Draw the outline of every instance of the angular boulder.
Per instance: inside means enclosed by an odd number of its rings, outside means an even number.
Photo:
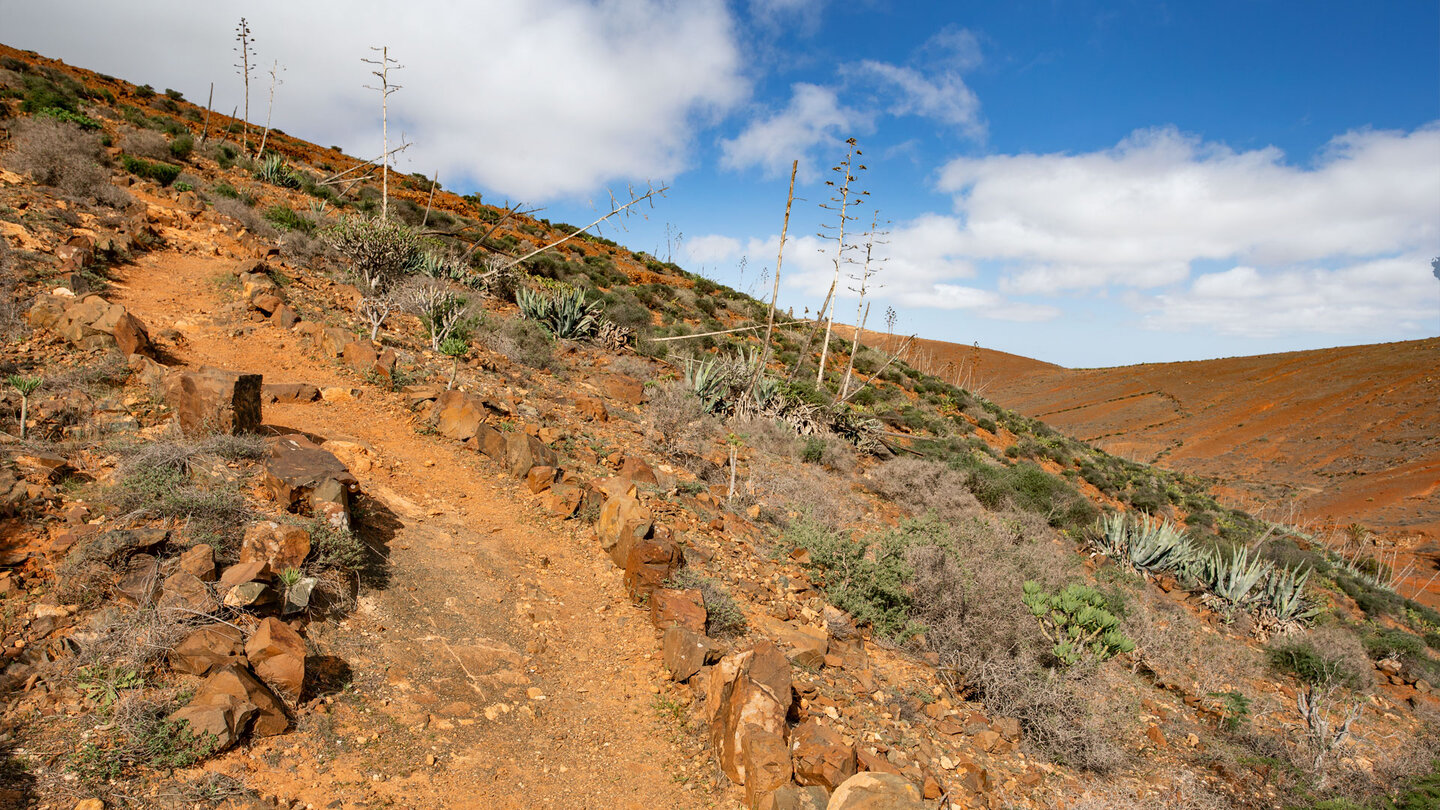
[[[200,676],[206,674],[212,670],[230,664],[244,662],[243,633],[229,624],[215,623],[194,630],[168,652],[168,660],[172,669],[183,673]]]
[[[312,548],[310,533],[303,528],[292,524],[282,524],[270,521],[262,521],[253,524],[246,529],[238,561],[243,563],[257,561],[264,562],[271,573],[278,575],[289,569],[300,569]]]
[[[802,785],[817,785],[833,791],[857,772],[857,761],[854,748],[846,744],[838,732],[813,719],[795,728],[792,733],[791,748],[796,782]]]
[[[287,435],[271,440],[270,452],[265,464],[265,484],[274,497],[287,511],[300,512],[308,509],[338,528],[349,529],[350,496],[359,491],[359,482],[336,456],[303,436]]]
[[[285,623],[273,617],[267,617],[261,624],[245,645],[245,653],[256,675],[267,685],[293,704],[298,702],[303,690],[305,667],[305,644],[298,634]]]
[[[267,383],[262,386],[262,394],[265,401],[273,403],[306,403],[320,400],[320,392],[318,387],[307,383],[285,383],[271,384]]]
[[[173,372],[165,384],[165,400],[172,408],[183,431],[189,435],[203,435],[210,432],[237,434],[257,431],[261,422],[261,397],[262,375],[236,372],[205,367],[197,372]]]
[[[650,536],[653,526],[651,512],[634,497],[629,495],[618,495],[607,499],[602,506],[596,528],[601,547],[616,565],[623,568],[634,545]]]
[[[561,519],[568,519],[574,516],[579,510],[584,495],[579,488],[572,485],[560,483],[553,486],[547,491],[542,502],[546,509]]]
[[[746,738],[757,730],[784,738],[786,733],[786,719],[792,700],[790,664],[776,646],[768,642],[762,642],[749,650],[722,658],[710,671],[704,710],[711,743],[723,772],[734,782],[743,785],[746,779],[744,755]]]
[[[703,666],[720,658],[721,650],[716,643],[703,635],[692,631],[680,625],[672,625],[665,630],[662,640],[662,653],[663,661],[673,680],[684,683],[699,672]]]
[[[190,615],[211,613],[219,607],[219,603],[207,585],[197,577],[189,573],[181,571],[166,578],[157,605],[162,610],[173,609]]]
[[[520,433],[508,433],[506,437],[506,462],[512,476],[523,479],[533,467],[540,466],[558,467],[558,457],[555,451],[535,437]]]
[[[903,777],[891,774],[864,772],[851,777],[832,793],[827,810],[924,810],[925,806],[921,793],[915,786]]]
[[[457,390],[449,390],[438,395],[430,413],[429,422],[440,434],[457,441],[463,442],[475,437],[487,414],[483,402],[479,397]]]
[[[201,543],[191,547],[181,554],[177,561],[177,567],[180,571],[191,574],[203,582],[214,582],[217,578],[217,573],[213,549],[210,545]]]
[[[636,542],[631,548],[626,561],[624,579],[624,584],[632,599],[639,601],[646,599],[684,564],[683,552],[680,546],[668,538],[655,537]]]
[[[745,800],[748,808],[758,808],[762,799],[780,787],[789,784],[792,773],[789,749],[783,736],[766,730],[754,724],[748,724],[745,730],[743,755],[745,778]]]
[[[817,786],[802,787],[793,785],[785,785],[762,797],[755,810],[826,810],[830,798],[828,792]]]
[[[701,592],[696,589],[672,589],[663,587],[654,589],[650,595],[651,621],[657,627],[663,629],[673,624],[677,624],[695,633],[704,634],[708,617]]]

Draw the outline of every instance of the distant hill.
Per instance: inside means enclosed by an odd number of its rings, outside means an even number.
[[[1254,508],[1293,501],[1302,520],[1357,522],[1377,531],[1440,537],[1440,338],[1412,341],[1214,360],[1075,370],[993,350],[920,339],[906,353],[918,367],[954,382],[966,381],[972,390],[1118,456],[1219,479],[1222,491]],[[896,338],[871,333],[874,345],[899,344]]]

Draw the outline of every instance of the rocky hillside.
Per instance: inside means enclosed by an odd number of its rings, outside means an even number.
[[[673,265],[552,223],[393,176],[388,200],[361,161],[272,132],[257,156],[254,131],[178,97],[0,47],[0,285],[4,285],[0,572],[0,792],[13,807],[638,807],[857,808],[1422,806],[1433,798],[1440,616],[1396,593],[1391,569],[1362,542],[1332,551],[1306,532],[1221,506],[1200,481],[1112,456],[879,351],[833,341],[823,375],[812,323],[784,325],[764,347],[765,305]]]

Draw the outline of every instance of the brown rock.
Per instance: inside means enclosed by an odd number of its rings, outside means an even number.
[[[191,574],[203,582],[212,582],[216,580],[217,574],[213,549],[210,545],[201,543],[189,548],[179,557],[177,565],[180,571]]]
[[[784,785],[762,798],[757,806],[757,810],[826,810],[830,795],[824,788],[816,786],[803,787],[792,785]]]
[[[649,536],[653,527],[650,510],[642,505],[636,498],[629,496],[618,496],[607,499],[602,506],[596,528],[601,547],[617,566],[624,567],[632,547]]]
[[[723,771],[736,784],[745,784],[744,739],[752,725],[763,731],[783,737],[786,729],[785,719],[792,701],[790,665],[778,648],[766,641],[749,650],[725,657],[711,670],[706,692],[705,712],[711,743]]]
[[[177,671],[193,675],[204,675],[213,669],[233,663],[244,661],[243,636],[239,630],[228,624],[215,623],[193,631],[168,652],[168,659],[171,667]]]
[[[161,596],[157,605],[162,609],[178,608],[198,614],[208,614],[218,608],[219,604],[205,583],[192,574],[181,571],[165,579]]]
[[[653,624],[662,629],[675,623],[695,633],[704,634],[708,616],[701,592],[696,589],[684,589],[656,588],[650,594],[651,619]]]
[[[654,471],[644,459],[634,456],[627,455],[622,463],[618,472],[619,476],[638,483],[657,485],[658,480]]]
[[[121,353],[126,356],[139,355],[149,356],[153,354],[153,347],[145,325],[134,315],[126,312],[117,319],[112,328],[112,334]]]
[[[554,450],[535,437],[519,433],[508,433],[506,437],[506,460],[511,474],[517,478],[524,478],[534,466],[547,466],[554,467],[558,465],[558,457]]]
[[[543,501],[545,508],[562,519],[568,519],[574,516],[579,509],[583,496],[580,488],[567,484],[556,484],[547,493]]]
[[[796,782],[802,785],[820,785],[832,791],[857,772],[857,761],[854,748],[844,743],[840,734],[833,729],[821,725],[813,719],[795,728],[792,735],[791,749],[793,756]]]
[[[787,658],[798,665],[814,670],[822,667],[829,647],[829,633],[823,628],[806,625],[783,624],[775,629],[780,642],[788,648]]]
[[[115,586],[116,593],[123,601],[136,606],[152,605],[160,594],[161,582],[158,559],[150,555],[138,554],[131,557],[125,572]]]
[[[856,748],[857,765],[861,771],[887,774],[900,775],[900,770],[891,763],[883,756],[870,749],[862,748]]]
[[[191,435],[203,435],[213,431],[236,434],[257,431],[261,422],[261,397],[262,375],[241,373],[209,368],[196,372],[178,372],[172,374],[166,384],[165,399],[175,411],[182,430]]]
[[[256,736],[273,736],[284,732],[289,727],[289,718],[284,705],[278,697],[246,668],[239,665],[227,665],[213,672],[197,694],[195,702],[211,700],[222,696],[244,701],[255,707],[257,711],[250,731]]]
[[[671,540],[657,537],[633,543],[625,564],[624,584],[631,597],[637,601],[648,598],[651,593],[662,585],[683,563],[683,553],[680,546]]]
[[[284,305],[283,301],[276,295],[269,293],[259,293],[250,299],[251,306],[268,316],[275,312]]]
[[[463,442],[475,436],[487,415],[481,398],[454,389],[439,394],[430,413],[429,422],[441,434],[457,441]]]
[[[245,653],[256,675],[266,684],[292,703],[298,702],[303,690],[305,667],[305,644],[298,634],[283,622],[273,617],[267,617],[245,645]]]
[[[924,810],[925,806],[920,791],[904,778],[893,774],[865,772],[857,774],[848,779],[833,792],[826,810]]]
[[[704,665],[718,659],[720,655],[720,649],[717,644],[701,634],[687,629],[680,625],[671,624],[665,631],[662,642],[662,653],[664,664],[674,680],[684,682],[699,672]]]
[[[263,384],[262,389],[262,394],[266,402],[297,403],[306,403],[320,400],[320,392],[317,386],[306,383],[277,383],[275,384]]]
[[[768,731],[758,725],[747,724],[744,730],[743,743],[743,752],[745,779],[745,799],[748,807],[757,808],[764,797],[791,781],[791,763],[788,747],[782,735]]]
[[[631,405],[640,405],[646,397],[646,393],[642,383],[632,377],[625,375],[611,375],[597,379],[596,384],[609,398]]]
[[[185,723],[185,730],[190,734],[203,740],[212,740],[213,752],[223,751],[233,746],[239,741],[258,712],[258,708],[248,700],[217,692],[203,699],[197,697],[188,704],[167,717],[168,723]]]
[[[234,586],[258,580],[263,580],[267,581],[272,577],[266,560],[251,560],[253,561],[239,563],[226,568],[217,583],[217,588],[223,591],[227,591]]]
[[[537,494],[549,489],[554,483],[557,477],[558,469],[548,466],[536,466],[531,468],[525,477],[527,488],[533,493]]]
[[[276,499],[287,511],[299,511],[307,507],[330,516],[323,504],[331,504],[343,513],[344,525],[348,528],[349,495],[359,491],[359,482],[337,457],[300,435],[288,435],[271,440],[270,454],[265,465],[265,483]]]
[[[289,569],[300,569],[311,550],[311,540],[309,532],[299,526],[266,521],[250,525],[245,533],[239,558],[241,563],[259,561],[264,562],[271,574],[280,574]]]
[[[344,363],[361,374],[373,371],[379,360],[380,353],[372,342],[368,340],[354,340],[345,346],[341,353]]]
[[[582,417],[590,421],[603,422],[608,421],[609,415],[602,400],[591,397],[577,397],[575,401],[576,409]]]
[[[37,450],[25,450],[14,456],[13,461],[20,471],[30,479],[43,483],[60,481],[72,469],[67,459],[63,455]]]
[[[291,306],[282,303],[271,315],[270,319],[272,324],[283,329],[292,329],[299,323],[301,319],[299,314]]]
[[[993,718],[990,722],[991,727],[998,732],[1009,741],[1014,742],[1019,741],[1021,734],[1021,725],[1018,719],[1010,717]]]

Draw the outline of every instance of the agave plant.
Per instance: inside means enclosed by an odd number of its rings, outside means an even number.
[[[1152,573],[1186,570],[1196,559],[1196,550],[1175,525],[1166,520],[1143,516],[1133,520],[1120,513],[1102,517],[1092,541],[1097,548],[1111,558],[1123,561],[1136,570]]]
[[[1251,554],[1246,547],[1237,547],[1227,559],[1218,549],[1199,557],[1190,570],[1214,594],[1234,606],[1245,607],[1260,599],[1262,595],[1257,589],[1274,568],[1273,563]]]
[[[1311,570],[1290,569],[1281,567],[1274,569],[1264,583],[1263,598],[1268,608],[1273,611],[1277,619],[1284,621],[1303,621],[1317,615],[1320,609],[1304,597],[1304,588]]]
[[[289,188],[298,188],[301,184],[299,178],[281,156],[276,154],[270,154],[255,170],[256,178],[271,184]]]
[[[598,329],[600,312],[602,305],[600,301],[586,302],[584,290],[572,289],[554,294],[551,299],[552,304],[551,319],[547,325],[558,339],[578,339],[592,336]]]
[[[629,327],[622,326],[607,319],[601,321],[595,338],[602,346],[613,351],[617,351],[631,344],[634,338],[634,330]]]
[[[559,339],[580,339],[593,336],[599,329],[601,302],[586,302],[584,291],[576,288],[558,289],[548,293],[523,288],[516,290],[516,302],[524,317],[538,322]]]
[[[700,400],[706,413],[714,413],[719,409],[728,393],[728,387],[725,383],[723,371],[719,362],[715,357],[704,360],[687,359],[684,374],[685,385],[692,390]]]

